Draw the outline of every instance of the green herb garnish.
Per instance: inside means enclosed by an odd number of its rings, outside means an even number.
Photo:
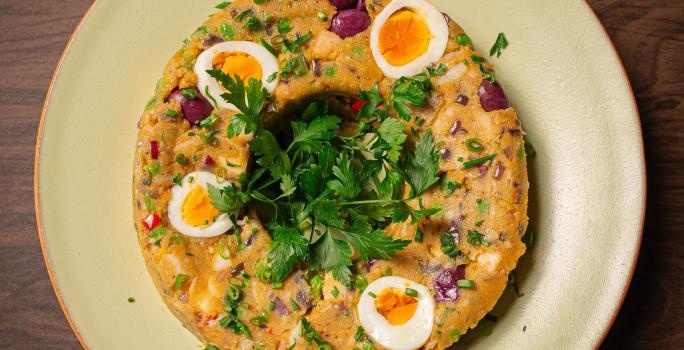
[[[463,34],[458,34],[454,39],[455,42],[462,46],[469,45],[471,44],[471,40],[467,35]]]
[[[468,235],[467,240],[468,243],[473,246],[478,246],[482,245],[483,246],[488,247],[492,244],[491,243],[485,239],[483,234],[476,230],[468,230],[467,235]]]
[[[405,294],[409,296],[414,297],[414,298],[418,296],[418,291],[414,289],[410,288],[406,288],[405,290]]]
[[[495,56],[500,57],[501,54],[504,49],[508,46],[508,42],[506,37],[504,33],[499,33],[496,40],[494,44],[490,50],[490,56]]]
[[[474,281],[472,280],[457,280],[457,286],[461,288],[474,288]]]

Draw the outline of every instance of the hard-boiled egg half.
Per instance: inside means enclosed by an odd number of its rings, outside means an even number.
[[[236,74],[247,84],[251,77],[262,81],[263,85],[269,92],[273,92],[278,82],[277,73],[279,68],[277,59],[261,45],[247,41],[229,41],[217,44],[201,53],[197,58],[194,69],[198,79],[198,89],[203,94],[209,93],[217,103],[218,107],[237,111],[236,107],[220,98],[220,95],[226,92],[223,86],[206,72],[209,70],[220,70],[232,77]]]
[[[367,335],[375,342],[391,350],[411,350],[420,348],[428,339],[432,330],[435,305],[433,298],[428,289],[422,285],[401,277],[391,276],[380,278],[374,281],[363,291],[358,304],[358,314],[362,325]]]
[[[171,198],[168,205],[168,215],[171,225],[179,232],[185,235],[193,237],[211,237],[221,235],[234,226],[227,213],[220,213],[212,204],[208,194],[207,183],[215,187],[220,189],[231,185],[210,172],[202,171],[197,171],[186,175],[181,181],[181,185],[174,185],[171,190]]]
[[[373,56],[377,64],[385,76],[396,79],[417,74],[427,66],[436,61],[442,56],[447,46],[449,34],[448,26],[443,14],[427,1],[423,0],[394,0],[387,5],[374,20],[371,30],[370,39],[370,45]]]

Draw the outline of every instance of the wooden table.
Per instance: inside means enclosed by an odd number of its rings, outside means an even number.
[[[603,346],[607,349],[684,349],[684,0],[590,0],[591,4],[604,24],[622,57],[635,91],[643,125],[648,166],[648,211],[641,253],[632,286],[616,321]],[[43,263],[35,226],[33,196],[33,162],[35,138],[42,105],[56,63],[74,27],[89,5],[90,0],[0,0],[0,64],[4,71],[0,80],[0,181],[2,185],[0,200],[0,318],[0,349],[79,349],[79,345],[60,310]]]

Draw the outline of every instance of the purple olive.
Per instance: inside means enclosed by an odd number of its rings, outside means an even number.
[[[444,269],[436,278],[434,284],[436,295],[436,301],[439,303],[458,300],[460,294],[458,284],[457,286],[457,281],[465,278],[465,265],[461,265],[454,269],[450,268]]]
[[[331,30],[343,38],[351,37],[366,30],[370,24],[370,18],[367,12],[362,9],[348,9],[340,11],[333,17],[331,25]]]
[[[174,100],[180,102],[184,118],[193,124],[197,124],[209,116],[213,111],[213,107],[210,102],[201,95],[197,90],[193,88],[195,97],[194,99],[190,99],[183,95],[182,91],[176,87],[171,93],[168,98],[168,100]]]
[[[330,0],[331,3],[339,10],[344,10],[353,8],[357,6],[357,0]]]
[[[483,109],[488,112],[492,111],[497,110],[505,109],[509,107],[509,103],[507,98],[501,86],[497,83],[492,83],[489,79],[485,79],[482,83],[480,87],[478,92]]]

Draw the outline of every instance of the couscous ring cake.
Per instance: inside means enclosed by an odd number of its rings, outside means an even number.
[[[528,184],[522,127],[484,54],[476,51],[462,28],[426,0],[237,0],[218,4],[216,13],[192,34],[170,60],[140,120],[134,163],[133,203],[137,235],[148,270],[165,303],[178,319],[210,349],[445,349],[478,323],[495,305],[526,246],[520,240],[527,227]]]

